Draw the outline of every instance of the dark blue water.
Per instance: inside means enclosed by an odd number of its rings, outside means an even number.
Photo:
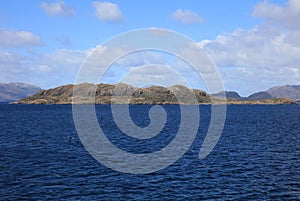
[[[222,135],[217,145],[211,154],[203,160],[198,159],[199,150],[206,132],[210,116],[210,106],[201,106],[201,126],[197,136],[192,146],[181,159],[167,168],[154,173],[143,175],[135,175],[119,173],[100,164],[86,151],[80,141],[75,129],[72,117],[72,109],[70,105],[0,105],[0,200],[26,199],[39,200],[51,199],[68,200],[300,200],[300,105],[280,105],[276,106],[268,105],[238,105],[228,106],[226,122]],[[169,116],[165,127],[161,132],[169,135],[158,135],[149,140],[139,141],[122,134],[114,123],[108,105],[96,107],[99,121],[108,138],[121,149],[135,153],[146,153],[158,150],[170,143],[175,136],[180,121],[179,108],[175,105],[164,106]],[[132,119],[141,126],[147,126],[150,122],[148,115],[149,106],[137,105],[131,107]]]

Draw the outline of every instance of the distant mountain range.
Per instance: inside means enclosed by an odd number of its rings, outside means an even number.
[[[284,86],[277,86],[273,87],[266,91],[273,97],[278,98],[288,98],[296,101],[300,101],[300,85],[286,85]]]
[[[82,96],[74,97],[73,96],[74,85],[70,84],[57,87],[52,89],[42,90],[35,94],[15,102],[19,104],[70,104],[75,103],[83,104],[87,103],[106,104],[114,104],[112,103],[122,104],[126,103],[135,104],[209,104],[213,102],[222,104],[226,103],[231,104],[295,104],[296,102],[292,100],[284,98],[274,98],[267,92],[261,92],[255,93],[247,97],[241,97],[237,92],[231,91],[226,91],[227,100],[224,99],[223,92],[211,95],[202,90],[194,89],[190,89],[181,85],[177,85],[169,87],[153,86],[145,88],[138,88],[122,83],[116,85],[106,84],[99,84],[95,85],[90,83],[84,83],[82,84],[76,85],[76,89],[78,93],[82,94]],[[114,102],[112,97],[117,98],[118,102]],[[197,97],[195,101],[191,98],[193,96]]]
[[[226,91],[226,97],[229,98],[239,100],[261,100],[273,98],[285,98],[293,100],[299,102],[300,100],[300,85],[285,85],[283,86],[276,86],[271,88],[266,91],[258,92],[251,95],[247,97],[241,97],[237,92],[233,91]],[[225,93],[224,92],[220,92],[216,94],[213,94],[213,96],[217,96],[215,97],[221,96]]]
[[[246,101],[263,100],[275,98],[267,92],[263,91],[264,92],[258,92],[251,95],[247,97],[241,97],[237,92],[233,91],[225,91],[227,100],[228,99],[232,99],[242,101]],[[224,96],[224,92],[220,92],[216,94],[212,94],[212,96],[216,97],[220,97]],[[277,97],[280,98],[286,98],[284,97]]]
[[[32,95],[38,92],[38,91],[42,89],[40,88],[39,87],[23,83],[16,82],[12,83],[0,83],[0,102],[6,102],[15,101]]]

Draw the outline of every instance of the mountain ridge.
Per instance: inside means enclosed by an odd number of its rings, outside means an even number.
[[[283,97],[291,99],[296,101],[300,101],[300,85],[283,85],[281,86],[275,86],[267,90],[268,93],[272,95],[272,97],[277,98],[281,98]]]
[[[275,98],[276,97],[272,97],[268,92],[264,91],[257,92],[252,94],[247,97],[242,97],[238,92],[234,91],[225,91],[225,93],[222,90],[221,92],[220,92],[213,94],[212,95],[212,96],[217,97],[223,97],[226,93],[226,97],[230,99],[233,99],[241,101],[262,100]],[[283,98],[285,97],[281,97],[279,98]]]
[[[41,88],[37,86],[24,83],[20,82],[13,82],[9,83],[0,83],[0,102],[6,102],[15,101],[26,97],[34,94],[38,92]]]

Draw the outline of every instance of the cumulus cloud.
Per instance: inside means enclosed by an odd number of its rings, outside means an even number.
[[[247,85],[247,89],[243,89],[242,93],[246,94],[255,91],[261,90],[262,88],[267,89],[271,86],[285,84],[300,84],[300,40],[299,42],[300,34],[299,23],[300,13],[300,1],[290,0],[283,6],[269,3],[268,0],[258,4],[254,8],[252,16],[264,19],[263,23],[247,30],[237,29],[231,33],[219,35],[215,40],[204,40],[199,43],[209,54],[217,65],[224,68],[220,68],[226,86],[232,89],[236,89],[236,82],[243,82],[243,86]]]
[[[0,70],[1,74],[0,78],[0,82],[8,82],[17,81],[31,83],[39,86],[43,88],[47,88],[65,84],[74,83],[76,75],[79,70],[81,65],[87,56],[91,51],[91,49],[85,50],[75,50],[59,49],[54,52],[50,53],[35,53],[29,52],[20,54],[20,53],[5,51],[0,51]]]
[[[134,68],[126,73],[119,81],[120,82],[126,83],[137,87],[142,87],[154,85],[168,86],[172,86],[177,84],[186,85],[187,85],[183,77],[174,70],[169,66],[165,65],[153,64],[147,64],[149,65],[144,65]]]
[[[272,4],[265,0],[265,1],[260,3],[256,5],[253,12],[252,13],[253,16],[257,18],[261,18],[266,20],[269,22],[281,25],[285,27],[285,28],[299,30],[300,28],[300,1],[298,0],[291,0],[287,1],[285,5],[283,6]]]
[[[188,24],[203,23],[204,21],[199,15],[190,10],[186,9],[187,10],[179,9],[178,10],[174,12],[171,16],[173,20],[177,21],[183,24]]]
[[[96,10],[95,14],[101,21],[108,22],[121,22],[123,18],[122,15],[122,14],[117,4],[116,4],[109,2],[93,2],[92,4],[93,6]]]
[[[31,32],[23,31],[9,31],[4,29],[0,29],[0,47],[8,48],[13,47],[24,47],[39,46],[43,45],[43,44],[40,38],[32,33]]]
[[[46,79],[50,80],[53,79],[51,83],[55,83],[58,85],[70,83],[74,83],[77,74],[80,69],[80,67],[83,63],[86,58],[93,49],[81,50],[58,49],[54,52],[45,54],[42,54],[34,61],[35,65],[31,66],[30,70],[34,72],[39,72],[42,76],[51,75]]]
[[[295,67],[299,67],[300,59],[300,44],[299,40],[300,36],[300,30],[294,30],[298,27],[299,21],[294,19],[296,13],[300,16],[300,1],[290,0],[283,6],[268,3],[268,1],[265,1],[256,5],[253,14],[254,16],[264,18],[267,22],[247,30],[238,29],[231,33],[220,35],[214,40],[204,40],[199,43],[212,57],[216,63],[220,66],[255,67],[275,69],[273,68]]]
[[[136,81],[136,84],[143,82],[146,84],[151,82],[152,84],[159,83],[169,85],[184,84],[180,81],[185,80],[194,87],[203,88],[199,87],[199,77],[187,63],[178,63],[178,60],[166,53],[150,50],[134,52],[118,59],[109,67],[107,71],[103,70],[111,63],[105,60],[111,61],[127,53],[126,47],[120,48],[101,46],[97,46],[99,47],[82,50],[59,49],[51,53],[39,53],[29,52],[20,54],[11,52],[0,52],[0,69],[1,73],[0,82],[7,82],[18,81],[31,83],[39,86],[43,88],[48,88],[75,82],[77,75],[84,61],[87,74],[83,81],[89,81],[90,76],[96,76],[97,82],[115,83],[125,81],[132,84]],[[173,76],[168,69],[174,70],[179,75]],[[94,57],[90,54],[95,51],[99,52]],[[104,71],[104,75],[101,79],[99,72]],[[87,61],[86,59],[88,55],[92,56]],[[167,68],[161,68],[162,65]]]
[[[27,63],[25,58],[15,53],[6,51],[1,51],[0,54],[0,63],[1,77],[6,73],[21,73],[25,71],[25,67],[24,67],[26,64]]]
[[[147,64],[165,64],[166,62],[166,61],[163,56],[162,53],[160,53],[153,51],[146,50],[144,51],[140,51],[129,54],[117,60],[116,63],[118,65],[126,67],[132,67],[141,66]]]
[[[30,69],[31,65],[35,65],[33,61],[27,57],[18,53],[7,51],[0,51],[0,70],[1,74],[0,78],[0,82],[16,82],[14,81],[20,82],[24,82],[29,83],[36,84],[35,79],[40,77],[35,76]]]
[[[291,67],[297,67],[300,61],[300,46],[297,46],[289,37],[290,33],[286,33],[279,30],[262,26],[258,26],[248,30],[243,30],[239,29],[230,34],[224,35],[219,35],[216,40],[205,40],[200,42],[200,44],[211,56],[218,66],[226,67],[227,66],[250,67],[270,68]]]
[[[40,4],[40,7],[45,11],[47,15],[52,16],[75,16],[76,14],[75,10],[68,6],[62,1],[58,1],[60,2],[55,2],[51,3],[43,2]]]
[[[82,50],[60,49],[50,53],[45,53],[23,52],[22,54],[8,51],[0,51],[0,70],[1,74],[0,78],[0,82],[8,82],[17,81],[35,84],[43,88],[47,88],[65,84],[74,83],[78,72],[86,59],[92,52],[96,51],[99,53],[89,58],[85,65],[92,66],[87,68],[92,71],[88,74],[97,75],[99,71],[103,70],[106,65],[107,60],[111,61],[126,53],[126,49],[118,48],[110,48],[103,46],[98,46],[98,47]],[[110,67],[110,70],[105,75],[104,81],[111,82],[116,82],[115,72],[119,70],[121,74],[132,66],[155,60],[159,62],[160,58],[156,55],[149,53],[145,53],[142,60],[140,60],[135,56],[129,56],[116,61],[116,65],[119,65],[120,68],[114,68]],[[98,55],[102,55],[103,57],[98,58]],[[88,78],[84,81],[88,81]]]

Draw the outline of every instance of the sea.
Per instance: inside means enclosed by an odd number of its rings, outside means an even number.
[[[143,174],[136,174],[124,173],[111,169],[95,159],[85,148],[78,135],[73,118],[71,105],[22,105],[0,104],[0,200],[300,200],[300,105],[228,105],[224,127],[218,142],[210,154],[204,159],[199,160],[199,152],[209,127],[211,115],[211,106],[205,105],[199,106],[200,112],[200,125],[192,144],[178,160],[165,168],[151,173]],[[138,139],[125,135],[114,121],[110,105],[96,105],[95,110],[99,125],[112,144],[126,152],[137,154],[152,153],[162,149],[173,141],[180,126],[180,107],[176,105],[163,105],[167,115],[167,120],[161,132],[151,139]],[[150,123],[149,112],[152,105],[130,105],[129,109],[132,122],[141,127],[147,127]]]

